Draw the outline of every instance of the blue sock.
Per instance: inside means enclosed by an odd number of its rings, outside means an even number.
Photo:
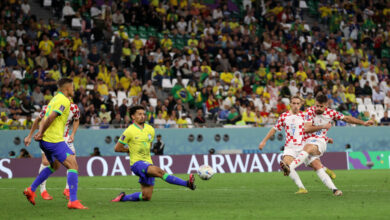
[[[35,192],[37,187],[49,177],[55,170],[49,166],[47,167],[41,171],[34,181],[31,186],[31,190],[34,192]]]
[[[126,195],[124,196],[121,201],[142,201],[142,194],[141,192],[137,192],[132,194]]]
[[[163,180],[171,184],[179,185],[187,187],[187,181],[185,181],[179,178],[172,175],[170,175],[166,173],[165,173],[163,177]]]
[[[68,169],[67,180],[69,186],[70,200],[72,202],[77,200],[77,196],[78,178],[78,171],[73,169]]]

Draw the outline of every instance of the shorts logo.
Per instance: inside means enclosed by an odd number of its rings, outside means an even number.
[[[63,105],[61,105],[59,109],[60,111],[64,111],[65,110],[65,106]]]
[[[125,140],[125,136],[123,135],[122,134],[121,140],[124,141]]]

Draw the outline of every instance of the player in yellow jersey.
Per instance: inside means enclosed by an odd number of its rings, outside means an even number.
[[[129,153],[130,157],[130,164],[132,172],[138,176],[139,176],[139,182],[141,186],[141,192],[126,195],[125,192],[121,192],[117,197],[112,200],[112,202],[129,201],[147,201],[151,200],[154,186],[155,177],[158,177],[171,184],[180,185],[189,188],[194,191],[196,187],[194,183],[195,179],[194,175],[190,174],[188,182],[177,177],[170,175],[157,166],[153,165],[150,152],[152,143],[154,138],[155,132],[153,127],[145,123],[146,116],[144,107],[140,106],[135,106],[130,109],[130,115],[134,123],[128,127],[121,136],[115,147],[115,152],[120,152]]]
[[[34,137],[35,140],[39,142],[40,147],[45,154],[50,164],[50,166],[42,170],[34,181],[31,186],[25,189],[23,193],[27,198],[29,202],[35,205],[35,192],[37,187],[51,175],[54,171],[58,169],[61,163],[68,169],[67,180],[70,190],[70,199],[68,203],[68,209],[87,209],[87,207],[83,206],[77,198],[78,174],[78,165],[73,151],[68,146],[64,140],[64,132],[70,109],[70,99],[74,93],[72,80],[67,78],[63,78],[58,81],[59,92],[52,98],[47,107],[46,113],[40,125],[39,130]]]

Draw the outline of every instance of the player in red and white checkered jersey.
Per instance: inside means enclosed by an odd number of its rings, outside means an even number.
[[[310,134],[305,134],[305,142],[304,147],[301,153],[294,160],[289,166],[287,165],[283,166],[284,171],[287,173],[293,170],[299,166],[303,163],[310,164],[316,171],[318,176],[321,180],[328,188],[332,190],[334,195],[338,196],[342,195],[341,189],[339,191],[331,179],[328,175],[320,162],[320,158],[326,151],[327,146],[327,142],[334,142],[326,136],[329,128],[323,129]],[[367,126],[374,125],[373,121],[363,121],[355,118],[351,116],[344,116],[343,114],[331,109],[327,108],[328,102],[327,96],[321,93],[322,94],[317,95],[316,100],[315,106],[310,107],[307,111],[306,117],[306,121],[310,124],[316,126],[320,126],[325,125],[338,120],[342,120],[348,123],[357,124]]]
[[[64,134],[64,138],[70,149],[76,154],[73,142],[74,140],[74,136],[79,126],[80,111],[77,105],[71,102],[69,114],[65,128]],[[28,146],[31,142],[34,131],[39,128],[39,123],[44,117],[46,113],[47,106],[45,104],[42,109],[38,117],[34,122],[31,129],[29,134],[24,140],[25,146]],[[46,180],[40,186],[41,195],[43,199],[47,200],[51,200],[52,198],[48,193],[46,189]],[[48,166],[50,165],[43,151],[41,151],[42,155],[42,160],[41,165],[39,171],[40,172]],[[63,193],[69,199],[69,186],[66,181],[66,186]],[[70,126],[73,121],[73,127],[72,132],[69,136]]]
[[[313,126],[309,123],[310,124],[305,124],[305,114],[299,111],[304,101],[298,96],[293,96],[290,101],[290,106],[291,110],[282,114],[279,118],[275,126],[270,130],[266,136],[259,145],[259,149],[262,150],[270,137],[274,135],[278,131],[285,130],[286,141],[284,146],[283,159],[280,165],[286,164],[290,164],[299,154],[303,148],[303,143],[305,130],[315,131],[329,127],[329,125],[317,126]],[[287,175],[295,182],[299,189],[296,193],[298,194],[307,193],[307,191],[302,183],[298,174],[294,171],[284,175]]]

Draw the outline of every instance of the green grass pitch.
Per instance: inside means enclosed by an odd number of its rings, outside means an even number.
[[[174,219],[275,219],[390,219],[390,170],[365,170],[341,171],[336,171],[337,176],[335,183],[345,194],[341,197],[335,197],[320,181],[314,172],[310,171],[298,172],[310,193],[305,195],[295,195],[296,187],[290,179],[278,173],[216,174],[211,180],[205,181],[196,178],[197,189],[193,191],[157,180],[152,200],[148,202],[129,202],[113,203],[109,201],[121,191],[128,193],[139,191],[138,179],[134,176],[124,177],[79,177],[79,198],[90,210],[67,210],[66,201],[62,194],[65,183],[65,178],[49,178],[47,185],[48,191],[55,199],[51,201],[45,201],[38,195],[35,207],[28,203],[22,193],[23,189],[32,182],[34,178],[0,179],[0,219],[134,219],[155,219],[159,220]],[[188,175],[177,175],[186,179]]]

